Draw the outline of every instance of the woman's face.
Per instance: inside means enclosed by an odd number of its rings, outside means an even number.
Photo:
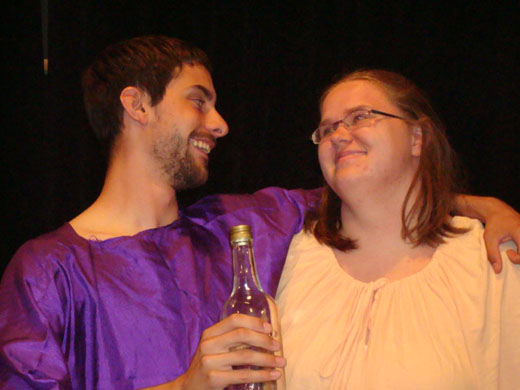
[[[420,127],[404,120],[375,114],[373,118],[362,121],[359,126],[348,129],[341,125],[328,137],[322,140],[318,147],[319,160],[322,172],[327,183],[340,197],[350,188],[372,189],[381,193],[384,189],[396,190],[400,185],[407,190],[417,168],[420,156],[422,139]],[[344,81],[336,86],[328,93],[322,105],[322,112],[320,125],[339,121],[352,111],[360,108],[373,109],[399,116],[406,115],[390,101],[384,89],[374,82],[363,80]]]

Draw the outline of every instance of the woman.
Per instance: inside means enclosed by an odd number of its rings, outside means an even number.
[[[520,381],[520,306],[512,301],[520,295],[520,267],[504,261],[502,274],[496,275],[487,261],[480,222],[462,217],[451,218],[449,214],[453,203],[453,158],[440,121],[422,92],[402,76],[382,70],[366,70],[348,74],[326,90],[321,101],[321,123],[312,138],[318,145],[319,161],[327,186],[319,209],[306,218],[306,229],[293,238],[277,295],[282,318],[288,389],[513,389]]]

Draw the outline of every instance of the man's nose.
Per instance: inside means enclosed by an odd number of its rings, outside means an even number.
[[[227,135],[229,130],[228,126],[226,122],[214,107],[208,114],[206,122],[206,128],[217,138]]]

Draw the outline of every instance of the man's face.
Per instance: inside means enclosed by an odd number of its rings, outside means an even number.
[[[162,101],[152,108],[152,113],[150,122],[151,134],[152,155],[161,170],[161,174],[175,190],[179,190],[196,187],[205,183],[208,177],[208,166],[209,154],[216,144],[216,139],[226,135],[228,131],[227,124],[215,109],[216,95],[210,74],[203,66],[184,64],[180,73],[168,84]]]

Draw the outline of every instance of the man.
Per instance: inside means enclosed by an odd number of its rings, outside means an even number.
[[[105,183],[98,199],[84,212],[57,230],[26,243],[13,258],[0,284],[0,389],[136,389],[162,384],[164,389],[221,389],[230,384],[272,380],[278,378],[285,361],[272,354],[249,349],[233,350],[234,345],[247,344],[271,352],[281,347],[269,336],[270,326],[255,318],[239,315],[218,322],[220,309],[231,288],[231,268],[227,232],[232,225],[251,224],[255,236],[259,276],[265,289],[274,295],[290,239],[301,229],[304,213],[318,201],[319,191],[289,191],[271,188],[252,195],[210,197],[184,210],[178,210],[176,191],[204,184],[207,178],[209,154],[219,138],[228,134],[227,124],[215,109],[216,98],[207,58],[203,52],[179,40],[163,37],[142,37],[108,47],[86,72],[83,79],[86,111],[96,135],[106,142],[109,160]],[[262,370],[231,370],[236,365],[260,365]]]
[[[176,191],[204,184],[207,178],[209,154],[219,138],[227,134],[229,128],[215,108],[216,96],[205,53],[178,40],[162,37],[145,37],[117,44],[104,51],[84,75],[85,106],[94,131],[107,145],[109,163],[104,185],[99,197],[88,209],[56,231],[28,243],[15,255],[2,281],[0,331],[3,388],[96,388],[133,389],[166,382],[178,377],[186,371],[203,331],[218,320],[220,309],[232,286],[229,247],[227,233],[232,224],[251,223],[256,233],[274,230],[263,234],[265,250],[259,250],[257,255],[271,261],[260,272],[270,291],[274,291],[291,236],[299,229],[306,205],[316,198],[310,193],[267,190],[254,196],[211,198],[180,214],[176,198]],[[279,371],[231,371],[229,365],[243,360],[278,368],[284,364],[271,354],[249,351],[229,352],[229,347],[243,342],[270,350],[279,349],[260,320],[243,316],[237,316],[207,330],[213,341],[201,345],[220,354],[215,364],[225,366],[227,373],[211,380],[221,388],[230,383],[272,379],[271,374],[279,375]],[[200,388],[204,385],[192,369],[185,382]],[[284,209],[284,218],[275,211]],[[240,328],[253,328],[247,332]]]

